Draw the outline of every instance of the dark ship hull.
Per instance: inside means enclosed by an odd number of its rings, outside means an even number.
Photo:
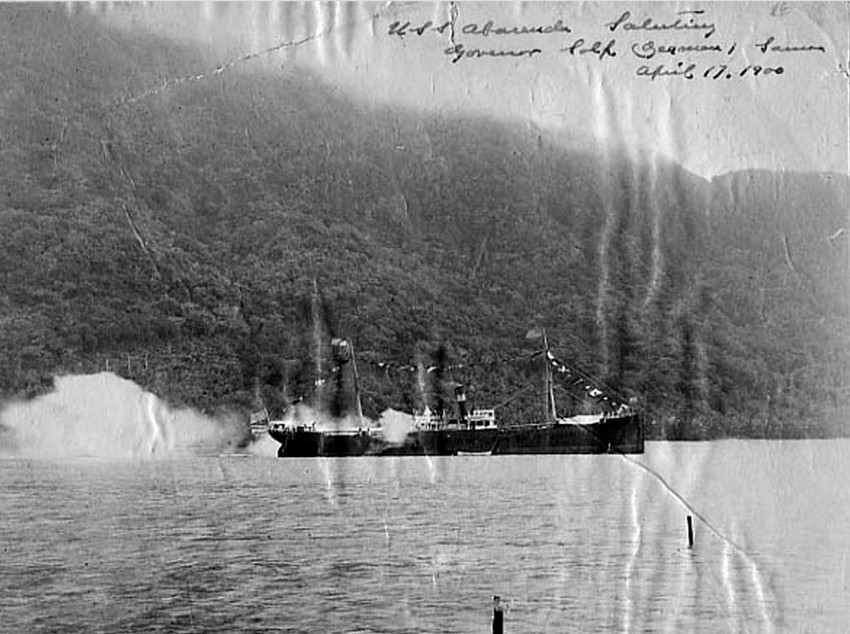
[[[500,429],[501,434],[495,454],[561,454],[644,453],[644,437],[642,421],[638,413],[630,415],[607,418],[593,424],[565,424],[553,423],[532,425],[512,426]]]
[[[637,413],[623,416],[609,417],[591,424],[578,424],[558,422],[528,425],[504,426],[494,429],[465,429],[451,428],[411,431],[399,442],[390,442],[379,430],[361,431],[318,431],[303,427],[270,429],[269,433],[280,445],[278,457],[319,457],[441,455],[483,454],[492,455],[529,454],[586,454],[615,453],[644,453],[644,437],[642,419]]]

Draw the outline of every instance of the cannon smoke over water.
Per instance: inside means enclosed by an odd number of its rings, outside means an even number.
[[[406,435],[414,429],[414,418],[411,414],[390,408],[381,413],[377,420],[366,418],[361,419],[357,416],[352,414],[340,417],[336,417],[304,404],[299,404],[293,408],[284,422],[289,425],[294,426],[301,425],[315,427],[316,431],[332,432],[344,430],[358,430],[362,429],[381,430],[386,441],[392,444],[400,444],[404,442]],[[252,453],[262,453],[258,450],[252,450]]]
[[[412,415],[393,409],[388,409],[382,413],[379,421],[384,433],[385,439],[389,442],[395,444],[399,444],[403,443],[408,433],[414,430],[414,419]]]
[[[8,403],[0,412],[0,455],[20,457],[55,459],[92,458],[111,460],[150,460],[195,455],[215,455],[235,450],[246,438],[246,428],[237,421],[224,421],[209,417],[191,409],[172,409],[155,395],[145,391],[134,383],[110,373],[91,375],[56,377],[54,391],[32,400]]]

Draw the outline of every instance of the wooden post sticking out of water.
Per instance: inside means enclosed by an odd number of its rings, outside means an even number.
[[[503,611],[503,607],[499,596],[494,596],[493,619],[492,634],[503,634],[504,630]]]
[[[692,516],[688,514],[687,518],[688,538],[689,548],[693,548],[694,542]]]

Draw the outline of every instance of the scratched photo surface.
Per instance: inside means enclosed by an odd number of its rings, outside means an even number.
[[[850,10],[846,3],[173,3],[0,4],[0,632],[308,632],[312,633],[845,632],[850,628],[850,59]]]

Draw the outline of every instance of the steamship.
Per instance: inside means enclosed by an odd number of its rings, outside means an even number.
[[[566,366],[552,355],[543,331],[543,349],[534,354],[543,358],[545,384],[544,413],[542,420],[529,424],[497,424],[495,409],[468,409],[464,385],[455,384],[455,413],[425,410],[413,417],[412,425],[399,437],[382,426],[373,427],[365,422],[360,404],[356,361],[352,344],[346,340],[334,339],[332,345],[338,365],[333,369],[340,378],[345,370],[351,373],[356,399],[356,426],[348,419],[344,426],[328,427],[328,423],[319,421],[271,422],[267,431],[279,444],[278,457],[338,457],[361,456],[558,454],[644,453],[644,435],[642,415],[634,405],[594,381],[587,375]],[[585,399],[599,403],[599,413],[562,417],[557,414],[554,395],[555,374],[575,389],[581,390]],[[531,331],[528,338],[536,338],[539,333]]]

